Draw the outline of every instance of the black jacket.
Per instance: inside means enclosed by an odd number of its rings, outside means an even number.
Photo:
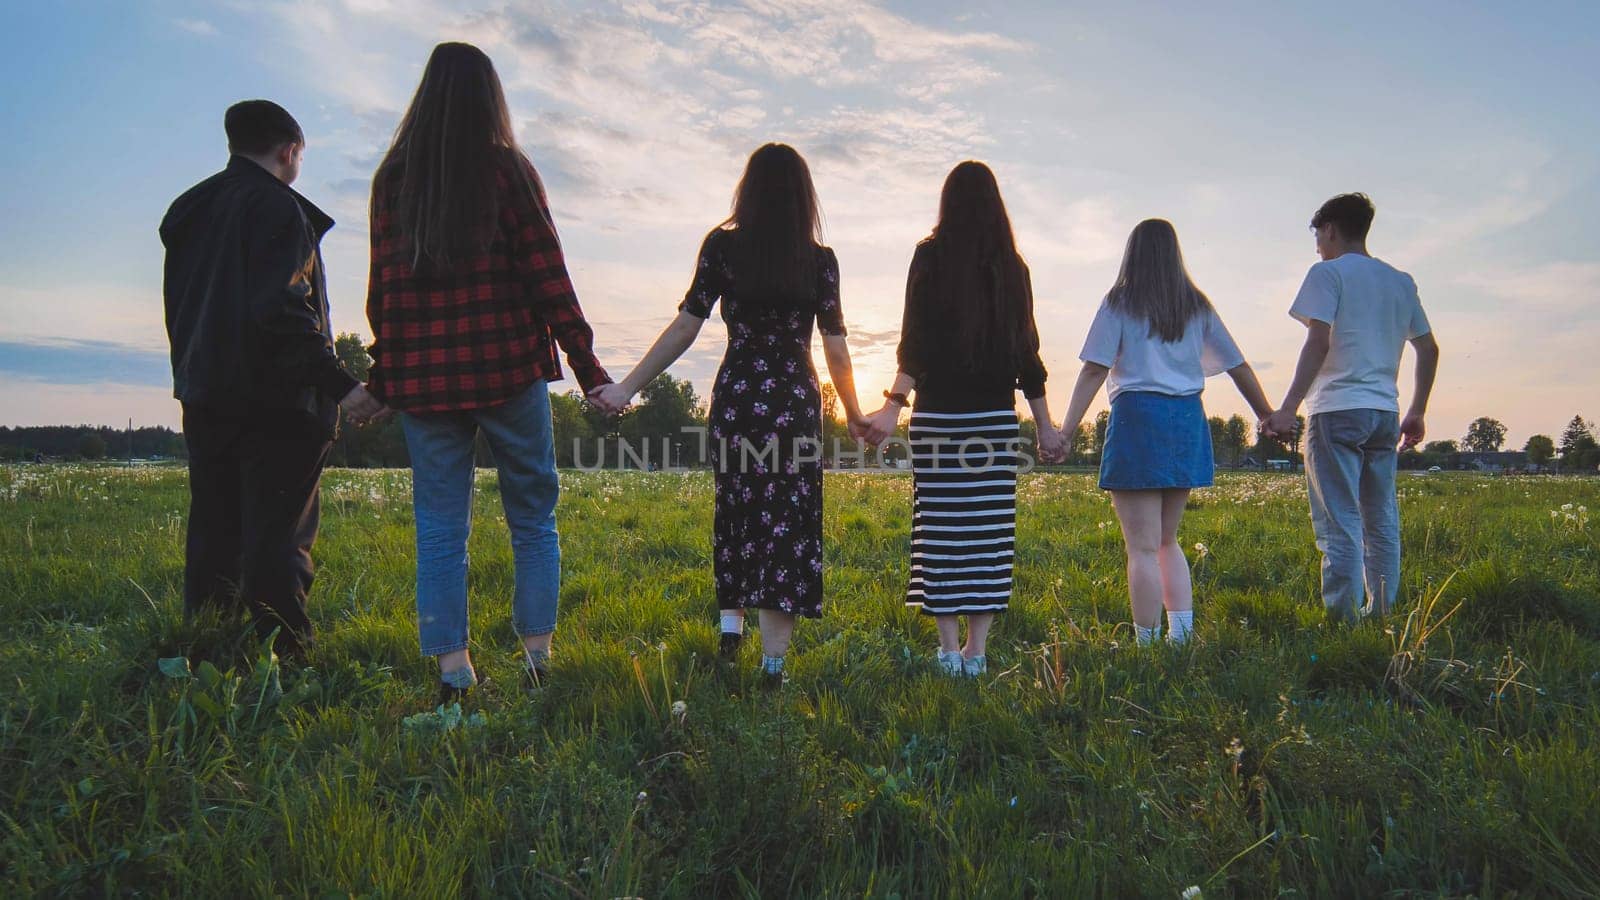
[[[164,298],[176,398],[187,405],[252,414],[271,411],[303,412],[313,417],[331,434],[337,421],[337,402],[358,382],[344,370],[335,354],[320,241],[334,223],[330,217],[258,164],[234,155],[224,170],[197,184],[174,201],[159,227],[165,249]]]

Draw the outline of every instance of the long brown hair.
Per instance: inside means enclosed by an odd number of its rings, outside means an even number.
[[[391,200],[395,223],[412,252],[413,268],[443,270],[489,248],[500,212],[496,178],[502,173],[513,180],[514,189],[534,192],[531,167],[518,164],[520,155],[501,82],[489,57],[472,44],[449,42],[434,47],[419,85],[374,179],[374,199],[382,190]]]
[[[1182,339],[1190,322],[1197,316],[1212,309],[1209,299],[1193,282],[1186,269],[1175,230],[1171,223],[1163,219],[1148,219],[1137,224],[1129,236],[1117,280],[1106,295],[1109,307],[1131,318],[1148,321],[1150,335],[1168,343]]]
[[[734,195],[730,216],[721,225],[733,228],[741,273],[747,277],[750,290],[740,294],[755,302],[805,302],[817,294],[818,247],[822,244],[821,211],[811,176],[804,158],[790,145],[769,142],[752,152]]]
[[[942,189],[938,221],[927,241],[933,246],[935,271],[928,273],[935,308],[950,319],[951,332],[963,336],[959,343],[969,366],[983,360],[1020,360],[1030,349],[1027,336],[1033,333],[1031,290],[1024,262],[1017,251],[1012,227],[993,172],[983,163],[969,160],[959,164],[948,174]]]

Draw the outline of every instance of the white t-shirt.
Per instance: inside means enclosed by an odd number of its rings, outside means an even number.
[[[1206,377],[1224,372],[1246,362],[1243,355],[1216,313],[1209,310],[1191,321],[1180,340],[1167,344],[1151,334],[1148,322],[1126,316],[1103,301],[1090,327],[1079,359],[1111,369],[1107,379],[1108,397],[1113,400],[1124,391],[1152,392],[1175,396],[1184,396],[1201,393]]]
[[[1404,343],[1431,332],[1412,277],[1382,261],[1361,254],[1351,253],[1312,265],[1290,309],[1290,315],[1303,323],[1319,320],[1332,326],[1329,352],[1306,397],[1309,415],[1355,408],[1399,412],[1397,379]]]

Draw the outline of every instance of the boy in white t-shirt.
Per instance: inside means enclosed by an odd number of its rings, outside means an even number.
[[[1318,548],[1323,552],[1322,595],[1329,617],[1343,622],[1386,613],[1393,607],[1400,576],[1400,532],[1395,484],[1397,451],[1420,444],[1425,432],[1424,417],[1440,354],[1412,277],[1369,255],[1365,242],[1375,211],[1368,197],[1359,193],[1336,196],[1323,204],[1311,221],[1321,262],[1311,267],[1289,313],[1309,329],[1292,383],[1280,407],[1262,425],[1274,437],[1293,433],[1299,405],[1305,400],[1310,414],[1304,442],[1311,512]],[[1400,360],[1407,341],[1416,351],[1415,387],[1408,413],[1401,419],[1397,385]]]

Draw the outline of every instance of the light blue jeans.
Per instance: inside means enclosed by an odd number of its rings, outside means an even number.
[[[1352,622],[1362,615],[1384,615],[1393,607],[1399,585],[1401,550],[1396,475],[1399,418],[1395,412],[1370,409],[1355,409],[1316,414],[1309,419],[1305,437],[1305,455],[1311,513],[1317,546],[1323,555],[1321,574],[1322,598],[1330,617]]]
[[[420,647],[424,655],[435,656],[468,647],[467,571],[474,479],[474,443],[480,428],[486,436],[498,470],[501,498],[511,536],[515,570],[512,623],[519,636],[546,634],[555,630],[559,589],[560,549],[554,514],[559,488],[555,464],[550,406],[546,383],[541,380],[505,404],[466,411],[400,415],[411,463],[417,550],[417,607]]]

